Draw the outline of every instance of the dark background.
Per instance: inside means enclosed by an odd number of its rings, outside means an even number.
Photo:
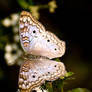
[[[55,33],[56,35],[65,41],[66,41],[66,51],[65,55],[61,58],[61,61],[65,64],[67,71],[71,71],[75,73],[73,77],[76,79],[74,80],[67,81],[67,83],[64,87],[65,91],[68,90],[75,88],[81,87],[82,88],[86,88],[90,90],[92,90],[92,51],[92,44],[91,46],[92,40],[92,32],[91,34],[92,28],[92,1],[84,0],[65,0],[67,1],[61,0],[57,0],[57,4],[58,8],[56,10],[54,14],[49,13],[48,9],[40,10],[40,15],[41,13],[40,20],[45,27],[46,25],[46,29],[48,29]],[[0,80],[0,90],[3,90],[3,92],[7,91],[11,92],[15,92],[17,88],[17,83],[19,67],[17,66],[8,66],[5,61],[4,58],[4,52],[2,49],[0,52],[0,67],[4,72],[5,76],[1,79]],[[22,11],[21,7],[18,4],[16,0],[0,0],[0,19],[2,19],[8,16],[12,13],[16,13]],[[46,4],[49,0],[46,0],[45,2],[42,0],[37,0],[39,1],[34,0],[38,5],[38,3],[42,4]]]

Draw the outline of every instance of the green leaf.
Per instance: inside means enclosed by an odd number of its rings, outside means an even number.
[[[58,58],[54,59],[58,62],[60,62],[60,59]]]
[[[67,72],[65,76],[65,77],[69,77],[75,74],[72,72]]]
[[[53,92],[52,83],[53,82],[47,82],[46,84],[46,88],[48,91],[49,92]]]
[[[83,88],[77,88],[67,91],[70,92],[92,92],[88,90],[89,89]]]
[[[23,8],[27,9],[29,6],[29,4],[24,0],[17,0],[20,6]]]
[[[74,73],[72,72],[66,72],[66,75],[64,77],[60,77],[60,79],[75,79],[71,77]]]
[[[63,80],[59,79],[57,80],[52,83],[53,87],[53,92],[63,92]]]

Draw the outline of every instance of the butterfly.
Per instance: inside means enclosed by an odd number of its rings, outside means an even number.
[[[22,92],[28,92],[32,91],[32,89],[36,87],[41,85],[42,84],[46,82],[44,81],[53,81],[61,77],[65,76],[66,71],[65,68],[64,64],[62,62],[58,62],[50,59],[58,57],[61,57],[65,52],[65,42],[61,40],[52,33],[46,30],[43,25],[34,18],[29,12],[23,11],[20,16],[19,23],[19,33],[21,45],[23,49],[27,55],[27,58],[24,59],[24,63],[21,65],[19,75],[19,80],[18,85],[19,83],[19,88],[21,91]]]
[[[34,55],[46,56],[47,57],[50,59],[60,57],[63,55],[64,55],[65,51],[65,42],[61,40],[52,33],[48,31],[46,31],[45,27],[32,16],[31,13],[24,11],[23,11],[20,16],[19,25],[19,30],[20,40],[22,47],[26,53]]]

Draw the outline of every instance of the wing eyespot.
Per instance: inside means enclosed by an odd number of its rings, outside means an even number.
[[[35,29],[34,31],[33,29],[33,33],[36,33]]]
[[[57,65],[54,65],[54,67],[57,67]]]
[[[55,48],[54,50],[56,51],[58,49]]]
[[[35,75],[31,76],[34,78],[35,78]]]
[[[49,38],[47,41],[48,42],[50,42]]]
[[[50,72],[47,73],[50,74]]]

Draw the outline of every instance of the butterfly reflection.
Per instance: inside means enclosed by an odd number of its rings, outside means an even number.
[[[46,82],[44,81],[53,81],[59,78],[59,77],[63,77],[64,76],[66,72],[65,71],[65,67],[63,63],[54,61],[52,60],[47,59],[40,57],[41,58],[33,59],[25,59],[23,64],[21,66],[19,76],[19,87],[21,90],[21,92],[31,92],[29,91],[36,87],[44,83]]]

